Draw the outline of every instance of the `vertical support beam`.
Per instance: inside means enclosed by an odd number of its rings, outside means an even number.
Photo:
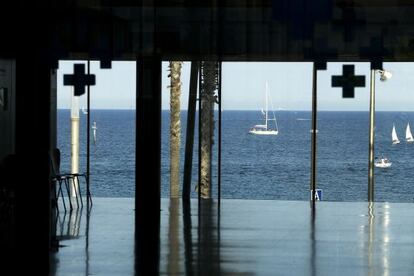
[[[217,181],[218,195],[218,205],[220,208],[221,198],[221,145],[222,139],[221,141],[222,133],[222,103],[221,99],[222,99],[221,95],[222,89],[222,63],[223,62],[219,61],[219,69],[218,76],[219,80],[218,87],[218,177]]]
[[[50,133],[50,150],[57,148],[57,69],[52,69],[51,72],[50,82],[51,88],[50,112],[50,128],[51,126]]]
[[[89,209],[89,204],[92,204],[92,202],[90,194],[90,86],[88,83],[87,88],[87,147],[86,174],[86,193],[87,209]],[[87,74],[89,77],[90,73],[90,61],[88,58],[87,65]]]
[[[197,259],[201,261],[201,246],[200,248],[201,240],[201,226],[200,228],[201,222],[202,213],[201,190],[201,86],[202,80],[201,61],[199,64],[199,72],[198,85],[199,89],[198,90],[198,182],[197,186],[198,190],[198,208],[197,213],[198,211],[197,232]],[[197,262],[197,271],[201,271],[201,266],[200,262]]]
[[[50,152],[57,147],[57,69],[52,69],[50,79],[50,116],[50,141],[49,150]],[[56,236],[57,224],[57,219],[56,217],[57,213],[57,209],[52,204],[51,213],[50,233],[51,237],[51,250],[58,250],[59,243]],[[52,191],[51,194],[52,201],[57,203],[56,199],[55,186],[51,186]]]
[[[136,141],[136,175],[135,206],[135,269],[137,275],[158,275],[159,267],[159,244],[160,222],[160,185],[161,181],[160,177],[161,159],[161,59],[154,57],[142,57],[137,63],[137,92]]]
[[[191,64],[190,85],[189,92],[188,108],[187,117],[186,136],[185,159],[184,167],[183,190],[183,200],[184,206],[189,206],[191,189],[192,170],[193,152],[194,140],[195,118],[196,112],[197,90],[197,80],[199,67],[199,63],[192,61]]]
[[[373,203],[374,199],[374,140],[375,118],[375,70],[371,69],[370,93],[369,120],[369,157],[368,180],[368,201]]]
[[[202,81],[201,66],[201,61],[199,65],[199,69],[198,88],[199,86],[198,93],[198,182],[197,186],[198,190],[198,212],[200,216],[201,206],[201,156],[201,85]]]
[[[311,149],[311,181],[310,185],[311,193],[311,201],[313,210],[315,206],[316,194],[316,172],[317,174],[316,167],[316,157],[317,135],[317,67],[315,63],[313,65],[312,92],[312,116]]]

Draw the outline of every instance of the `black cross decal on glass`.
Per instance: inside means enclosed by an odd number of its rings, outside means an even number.
[[[336,75],[332,76],[332,87],[341,87],[343,88],[343,92],[342,97],[345,98],[354,98],[354,91],[355,87],[365,87],[365,76],[356,76],[354,73],[354,65],[343,65],[343,71],[342,75]]]
[[[76,96],[80,96],[84,94],[85,92],[85,86],[91,86],[95,85],[95,75],[91,74],[87,75],[86,73],[85,75],[85,65],[83,64],[74,64],[74,73],[73,75],[69,75],[65,74],[64,77],[64,85],[70,86],[74,86],[74,95]]]

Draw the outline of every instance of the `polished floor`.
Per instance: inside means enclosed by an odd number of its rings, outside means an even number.
[[[414,204],[407,203],[319,202],[313,216],[308,202],[299,201],[241,200],[222,200],[220,209],[213,201],[203,202],[199,215],[197,201],[192,201],[192,211],[183,213],[180,202],[163,199],[161,212],[160,259],[159,269],[161,275],[378,275],[414,275]],[[94,206],[89,213],[85,210],[65,214],[61,212],[57,224],[57,233],[61,241],[59,251],[51,255],[51,265],[52,275],[134,275],[134,200],[125,198],[94,198]]]

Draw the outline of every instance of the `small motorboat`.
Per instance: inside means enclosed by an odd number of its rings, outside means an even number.
[[[374,167],[383,168],[387,168],[391,166],[392,164],[392,162],[388,161],[390,160],[384,157],[381,158],[376,160],[374,164],[376,166]]]

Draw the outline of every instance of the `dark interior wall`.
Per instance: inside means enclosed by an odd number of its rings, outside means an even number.
[[[0,129],[0,161],[6,156],[15,152],[15,118],[16,108],[15,73],[15,62],[12,60],[0,60]]]

